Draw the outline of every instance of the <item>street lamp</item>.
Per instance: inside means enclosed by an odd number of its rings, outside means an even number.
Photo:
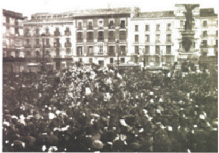
[[[46,35],[44,33],[41,35],[42,39],[42,65],[41,70],[44,71],[45,71],[45,53],[44,49],[45,51],[44,46],[44,38]]]
[[[117,55],[117,60],[118,64],[117,62],[118,66],[118,72],[119,70],[119,48],[118,47],[119,41],[120,40],[116,39],[116,43]]]

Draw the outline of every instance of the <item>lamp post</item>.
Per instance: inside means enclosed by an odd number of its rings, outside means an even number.
[[[119,70],[119,52],[118,45],[119,41],[120,40],[116,39],[116,43],[117,55],[117,60],[118,64],[117,62],[118,66],[117,64],[118,68],[118,72]]]
[[[44,42],[44,38],[46,35],[44,33],[41,35],[42,39],[42,64],[41,71],[45,71],[45,55]]]

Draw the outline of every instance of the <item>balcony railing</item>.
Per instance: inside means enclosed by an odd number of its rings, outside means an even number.
[[[51,34],[49,32],[44,35],[49,36],[51,35]]]
[[[93,53],[87,53],[87,56],[93,56],[95,54]]]
[[[72,44],[70,43],[65,43],[65,47],[72,47]]]
[[[81,26],[76,29],[78,30],[82,30],[82,27]]]
[[[42,46],[40,44],[36,44],[35,43],[34,48],[40,48]]]

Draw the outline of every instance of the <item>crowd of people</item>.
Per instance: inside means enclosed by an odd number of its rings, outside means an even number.
[[[45,152],[89,152],[93,151],[110,152],[183,152],[191,151],[192,152],[209,152],[218,150],[217,108],[217,70],[208,70],[204,72],[198,70],[195,72],[182,72],[175,69],[165,73],[161,71],[156,73],[144,71],[137,71],[133,70],[120,73],[113,69],[101,68],[97,66],[88,66],[80,65],[75,65],[68,69],[60,71],[56,73],[31,73],[7,74],[3,76],[3,151],[12,152],[12,151]]]

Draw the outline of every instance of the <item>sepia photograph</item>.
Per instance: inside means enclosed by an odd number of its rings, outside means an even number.
[[[1,7],[2,71],[1,101],[2,113],[1,117],[2,127],[1,138],[2,152],[148,152],[218,152],[218,3],[214,0],[202,0],[198,1],[190,0],[168,0],[164,1],[158,0],[149,1],[137,0],[133,1],[127,0],[108,0],[104,1],[96,0],[91,1],[45,0],[30,1],[24,0],[9,0],[2,2]]]

